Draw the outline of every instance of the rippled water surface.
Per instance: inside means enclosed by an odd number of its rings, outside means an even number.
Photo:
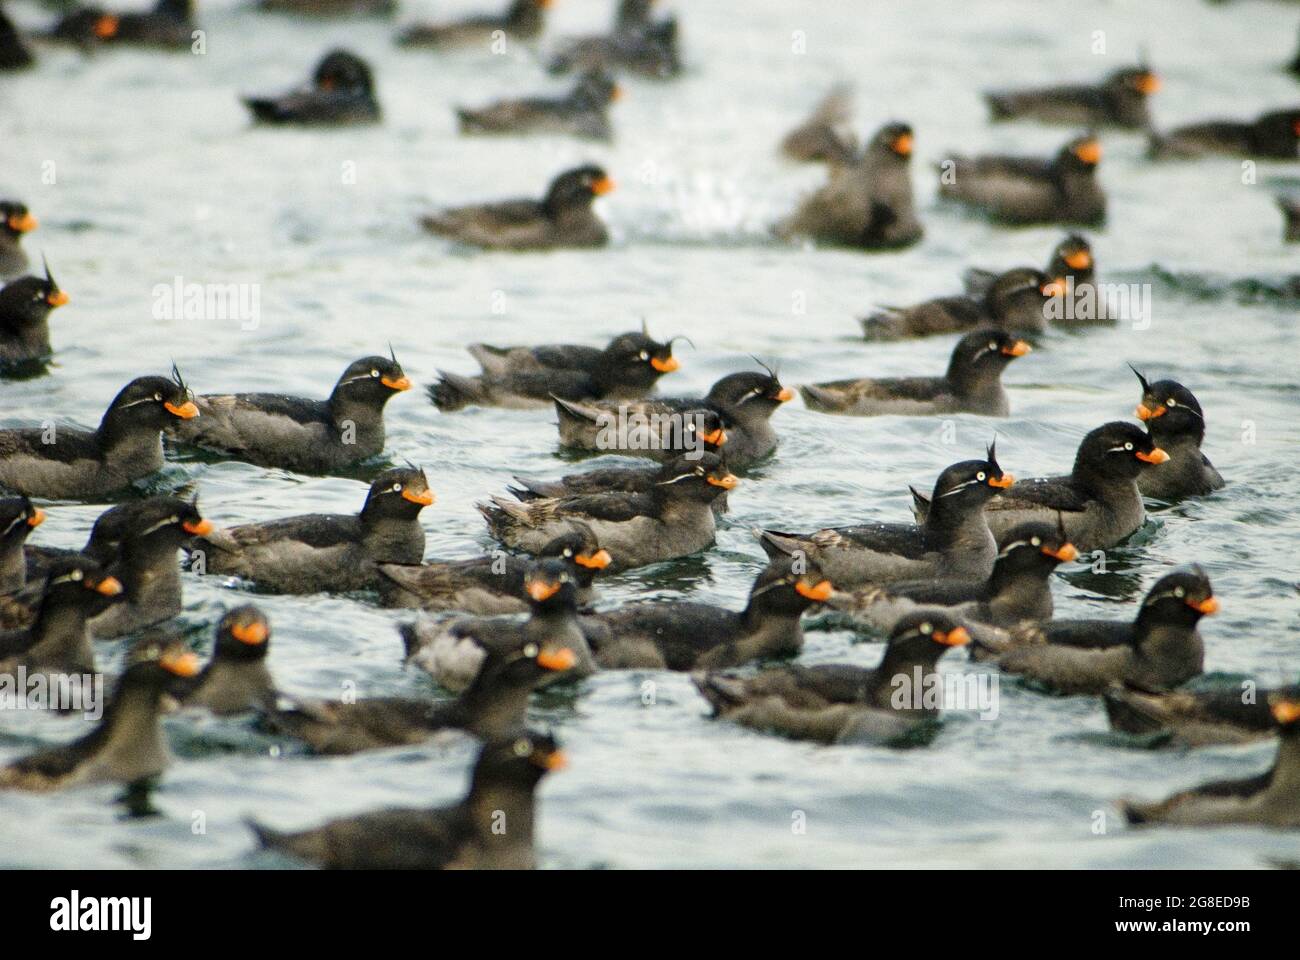
[[[613,145],[457,138],[451,106],[560,87],[522,47],[502,57],[396,51],[385,22],[301,23],[200,0],[207,55],[46,50],[37,70],[0,81],[1,191],[23,197],[43,222],[27,246],[45,252],[73,302],[52,318],[58,362],[47,378],[0,385],[4,426],[52,417],[91,426],[122,383],[177,362],[197,391],[276,390],[323,396],[350,359],[393,347],[421,387],[441,369],[473,371],[464,343],[601,342],[647,318],[653,333],[693,338],[664,390],[703,392],[720,375],[770,358],[788,383],[857,375],[941,372],[952,338],[893,345],[855,343],[855,316],[872,307],[958,291],[964,267],[1044,263],[1057,229],[998,230],[935,203],[931,165],[952,149],[1052,153],[1069,131],[986,123],[980,89],[1101,76],[1145,46],[1166,84],[1153,106],[1158,125],[1256,113],[1300,101],[1300,86],[1278,67],[1294,50],[1296,6],[1269,2],[1143,4],[1040,2],[679,3],[689,73],[675,84],[628,80]],[[1134,602],[1169,565],[1196,560],[1207,567],[1225,609],[1204,626],[1210,671],[1280,681],[1300,668],[1296,300],[1238,297],[1230,281],[1300,273],[1298,248],[1284,249],[1273,192],[1300,187],[1296,163],[1261,163],[1252,185],[1233,159],[1151,166],[1137,134],[1106,136],[1110,223],[1092,236],[1103,278],[1154,283],[1152,325],[1053,337],[1007,373],[1014,415],[1005,421],[958,417],[955,444],[929,419],[822,417],[793,404],[775,415],[782,447],[735,492],[716,548],[698,558],[618,577],[606,599],[676,594],[738,607],[763,560],[749,528],[907,518],[907,484],[929,485],[945,464],[978,454],[997,428],[1001,463],[1021,477],[1066,471],[1084,431],[1130,412],[1139,394],[1123,360],[1187,383],[1208,411],[1207,450],[1229,484],[1212,498],[1159,508],[1103,575],[1065,566],[1055,585],[1059,615],[1130,618]],[[1151,797],[1207,779],[1250,773],[1269,763],[1272,746],[1157,754],[1110,740],[1099,700],[1050,698],[1004,683],[998,719],[951,716],[931,746],[905,751],[792,743],[712,721],[686,675],[609,672],[535,701],[535,719],[558,730],[573,763],[541,788],[539,857],[545,866],[1259,866],[1300,855],[1300,836],[1255,831],[1126,831],[1110,802],[1125,793]],[[29,866],[264,866],[240,820],[250,814],[287,828],[385,805],[445,802],[463,791],[471,747],[454,741],[330,760],[276,752],[243,725],[169,718],[179,758],[153,799],[163,816],[126,821],[110,788],[2,800],[0,865]],[[856,82],[861,130],[901,117],[917,129],[915,174],[927,239],[906,253],[873,256],[776,244],[766,231],[822,174],[779,161],[773,145],[831,83]],[[389,404],[390,455],[427,465],[439,502],[423,514],[431,557],[471,556],[490,544],[473,504],[517,474],[558,474],[552,412],[480,410],[442,416],[416,389]],[[434,692],[426,675],[403,669],[396,625],[408,617],[348,598],[260,598],[275,623],[271,668],[287,691],[334,697],[350,681],[364,694]],[[439,204],[541,192],[554,172],[589,157],[605,165],[621,187],[599,203],[615,237],[608,250],[530,255],[466,253],[418,233],[415,215]],[[386,123],[373,129],[320,132],[250,129],[235,94],[289,87],[332,45],[350,45],[375,64]],[[305,477],[233,463],[171,464],[168,482],[197,481],[206,514],[222,525],[311,511],[355,511],[366,492],[360,480]],[[180,275],[187,281],[260,283],[262,324],[152,319],[152,289]],[[79,732],[78,721],[23,715],[2,718],[0,762]],[[218,612],[241,598],[214,581],[187,576],[185,621],[206,652]],[[843,632],[810,632],[803,660],[875,663],[882,646]],[[39,541],[80,546],[100,507],[56,505]],[[547,37],[602,27],[607,2],[560,0]],[[30,28],[50,14],[19,4],[13,16]],[[1096,30],[1105,31],[1108,56],[1090,52]],[[445,0],[439,16],[469,8],[467,0]],[[807,53],[791,54],[794,31],[804,31]],[[1110,830],[1096,836],[1094,812],[1108,813]],[[974,669],[950,655],[945,670]]]

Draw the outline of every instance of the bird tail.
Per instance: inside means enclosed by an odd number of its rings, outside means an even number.
[[[431,385],[426,389],[431,400],[441,411],[449,412],[482,403],[484,396],[479,379],[445,372],[440,370],[438,382]]]

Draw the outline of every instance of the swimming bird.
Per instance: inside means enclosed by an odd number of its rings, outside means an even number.
[[[1134,825],[1165,824],[1179,826],[1220,826],[1237,824],[1289,829],[1300,827],[1300,696],[1276,696],[1269,705],[1279,738],[1277,754],[1272,767],[1260,775],[1211,782],[1176,794],[1156,804],[1122,799],[1120,805],[1126,819]]]
[[[543,200],[517,199],[449,208],[421,218],[420,223],[427,231],[468,245],[491,249],[516,250],[537,250],[600,247],[608,243],[608,232],[604,224],[591,208],[592,200],[614,190],[614,182],[599,166],[585,165],[564,172],[553,179]]]
[[[1202,617],[1216,613],[1221,607],[1205,572],[1195,565],[1177,569],[1159,579],[1146,595],[1134,620],[1058,620],[1018,625],[1001,634],[979,634],[972,649],[973,660],[995,659],[1004,673],[1020,675],[1042,687],[1064,694],[1101,694],[1115,683],[1129,684],[1149,691],[1171,691],[1204,672],[1204,644],[1197,627]]]
[[[596,140],[610,140],[614,134],[608,116],[608,107],[622,96],[622,89],[604,71],[599,69],[586,71],[566,95],[559,97],[532,97],[500,100],[477,109],[458,107],[457,112],[461,133],[483,135],[563,134]]]
[[[576,602],[578,586],[566,563],[556,558],[536,560],[525,573],[524,590],[529,599],[529,617],[521,622],[517,617],[424,616],[400,628],[408,662],[426,671],[444,688],[455,692],[469,688],[482,669],[489,649],[531,646],[564,664],[565,676],[576,678],[588,677],[597,667],[578,620]]]
[[[385,445],[384,409],[390,398],[412,386],[394,355],[387,358],[379,356],[362,357],[348,365],[325,401],[271,393],[207,394],[194,398],[202,417],[172,426],[168,434],[173,440],[256,465],[319,474],[339,470],[381,454]]]
[[[0,375],[15,375],[42,365],[52,354],[47,320],[51,311],[68,303],[70,296],[55,283],[46,262],[44,278],[25,276],[8,282],[0,291]]]
[[[1144,471],[1165,464],[1171,457],[1145,432],[1133,424],[1115,420],[1089,432],[1080,443],[1070,475],[1020,480],[1014,491],[991,502],[985,512],[988,525],[995,535],[1001,536],[1020,523],[1030,520],[1063,523],[1068,538],[1081,552],[1091,552],[1117,545],[1138,529],[1146,515],[1137,482]],[[914,511],[922,519],[929,508],[925,498],[913,491]]]
[[[868,586],[849,592],[842,591],[830,601],[833,609],[847,613],[854,622],[888,633],[902,617],[921,607],[942,608],[965,625],[976,623],[1007,627],[1026,621],[1050,620],[1054,607],[1049,580],[1059,564],[1077,559],[1077,551],[1057,525],[1033,521],[1017,526],[998,542],[999,550],[988,579],[956,579],[945,576]]]
[[[1095,175],[1102,156],[1101,144],[1090,134],[1070,141],[1053,158],[989,155],[972,157],[954,156],[940,165],[939,196],[963,203],[988,215],[994,220],[1012,224],[1071,223],[1095,226],[1105,222],[1106,196]]]
[[[452,806],[429,809],[389,809],[331,821],[319,827],[296,833],[280,832],[250,821],[250,826],[262,846],[327,869],[529,869],[535,866],[534,839],[534,792],[544,775],[564,767],[566,758],[552,737],[528,733],[484,745],[474,766],[467,797]]]
[[[713,545],[716,528],[711,503],[720,493],[734,489],[738,482],[716,454],[701,453],[697,456],[683,455],[665,464],[651,493],[612,492],[519,502],[498,496],[477,507],[485,518],[492,536],[509,547],[537,554],[558,536],[586,525],[611,556],[610,571],[620,571],[694,554]]]
[[[896,249],[912,245],[921,239],[923,230],[915,210],[909,163],[913,147],[913,133],[910,125],[895,122],[886,125],[876,132],[863,149],[853,159],[831,163],[826,184],[801,202],[793,214],[776,225],[775,232],[783,238],[807,237],[815,241],[870,250]]]
[[[374,93],[371,67],[363,60],[348,50],[336,49],[328,53],[318,64],[310,81],[297,89],[278,96],[243,97],[242,101],[252,113],[254,120],[261,123],[324,126],[373,123],[381,120],[381,110]]]
[[[180,705],[205,710],[217,716],[235,715],[251,711],[274,709],[277,689],[266,664],[271,632],[269,619],[256,605],[244,604],[227,611],[217,625],[215,643],[211,659],[193,678],[173,695]]]
[[[309,514],[215,530],[190,545],[190,567],[207,575],[236,576],[255,584],[259,590],[276,593],[303,594],[374,589],[379,576],[375,565],[380,562],[418,563],[424,554],[425,536],[418,520],[419,512],[435,501],[423,470],[404,467],[384,471],[371,482],[364,504],[358,514]]]
[[[486,49],[501,36],[519,40],[532,40],[540,36],[544,28],[544,12],[552,0],[513,0],[501,15],[475,15],[456,22],[440,23],[415,23],[402,30],[395,39],[399,46],[447,49],[481,46]]]
[[[1189,496],[1202,496],[1224,487],[1224,479],[1201,449],[1205,433],[1205,418],[1200,404],[1190,390],[1174,380],[1162,380],[1152,384],[1140,373],[1130,366],[1142,386],[1142,396],[1135,413],[1146,425],[1148,433],[1154,443],[1169,455],[1169,460],[1158,470],[1143,471],[1136,480],[1143,495],[1166,500]]]
[[[442,411],[452,411],[471,405],[518,407],[550,406],[556,397],[568,400],[589,400],[611,398],[639,398],[653,391],[660,377],[678,369],[681,363],[672,353],[672,340],[660,344],[643,331],[622,334],[612,339],[603,349],[571,344],[558,344],[533,347],[498,347],[477,343],[466,348],[479,363],[483,372],[474,378],[440,371],[440,381],[427,389],[431,399]]]
[[[656,600],[629,604],[610,610],[587,614],[581,618],[582,628],[599,666],[604,669],[664,669],[681,671],[738,666],[759,659],[796,655],[803,647],[802,615],[813,606],[828,601],[834,588],[814,562],[781,557],[771,560],[754,581],[745,607],[738,612],[704,603],[675,600]]]
[[[70,743],[41,749],[0,768],[0,788],[44,792],[109,781],[129,785],[150,781],[161,775],[172,759],[160,722],[164,697],[180,680],[194,675],[199,669],[198,657],[178,643],[149,642],[133,652],[130,662],[117,682],[100,723],[93,731]]]
[[[21,248],[21,240],[24,235],[37,228],[39,222],[24,203],[14,200],[0,200],[0,279],[8,279],[21,275],[27,267],[29,262],[26,252]]]
[[[873,669],[846,664],[789,665],[764,670],[750,677],[701,671],[693,675],[693,682],[718,717],[751,728],[792,738],[831,744],[858,743],[891,744],[905,740],[938,720],[939,710],[934,694],[926,694],[939,680],[937,662],[946,652],[969,643],[968,631],[944,611],[923,609],[905,615],[892,630],[881,663]]]
[[[192,394],[174,367],[171,379],[154,376],[139,377],[126,385],[113,400],[94,431],[48,424],[36,427],[0,430],[0,489],[38,498],[91,500],[122,492],[135,482],[156,472],[163,466],[162,431],[173,422],[195,419],[200,415]]]
[[[998,549],[984,517],[986,504],[1012,486],[1015,478],[1003,471],[996,459],[995,444],[989,445],[986,459],[963,461],[945,468],[935,483],[931,509],[921,524],[875,523],[822,529],[811,533],[788,533],[771,530],[756,530],[761,546],[770,557],[784,555],[804,557],[814,562],[840,589],[941,576],[983,580],[991,574]]]
[[[485,616],[526,612],[529,607],[527,573],[534,563],[533,558],[497,551],[468,559],[445,561],[432,560],[417,564],[377,563],[376,567],[381,577],[377,585],[385,605],[393,607],[413,607],[431,611],[450,610]],[[556,558],[562,562],[575,583],[575,603],[581,607],[589,606],[597,594],[592,581],[613,562],[610,553],[601,547],[589,526],[579,523],[547,544],[538,554],[538,558]]]
[[[1032,334],[1045,331],[1054,299],[1065,296],[1066,289],[1063,279],[1051,277],[1033,268],[1014,268],[994,277],[979,295],[960,295],[935,298],[907,307],[888,307],[859,319],[865,339],[872,341],[894,340],[994,327],[1007,333]]]
[[[796,395],[792,389],[783,386],[775,371],[765,366],[763,373],[750,371],[729,374],[716,382],[704,397],[682,397],[628,401],[595,401],[587,403],[555,399],[561,445],[572,448],[664,459],[679,455],[682,450],[697,449],[715,435],[717,424],[703,415],[710,411],[718,416],[726,435],[726,458],[729,465],[744,469],[774,453],[779,440],[769,421],[773,413]]]
[[[1146,129],[1150,123],[1147,98],[1161,88],[1160,78],[1144,65],[1115,69],[1098,84],[1066,85],[987,93],[985,97],[994,121],[1028,119],[1044,123],[1098,128],[1110,126],[1126,129]]]
[[[1007,417],[1011,408],[1001,381],[1001,374],[1012,360],[1032,351],[1029,343],[1011,334],[995,329],[985,329],[966,334],[954,347],[946,373],[938,377],[863,378],[800,385],[799,389],[808,408],[823,412],[861,416],[902,415],[921,416],[960,412]]]

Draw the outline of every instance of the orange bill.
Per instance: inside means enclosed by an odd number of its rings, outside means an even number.
[[[385,376],[381,378],[381,383],[385,386],[395,391],[404,391],[411,389],[411,381],[405,376],[393,378]]]
[[[950,646],[954,647],[968,644],[971,638],[968,632],[964,627],[959,626],[946,633],[937,630],[933,635],[933,639],[937,642],[946,646]]]
[[[1001,352],[1005,355],[1016,357],[1020,357],[1025,355],[1032,351],[1032,346],[1027,342],[1022,340],[1018,340],[1006,347],[1003,347]]]
[[[1211,596],[1200,601],[1188,600],[1188,605],[1202,614],[1211,615],[1217,613],[1220,609],[1220,603],[1216,597]]]
[[[94,590],[101,595],[110,597],[120,595],[124,589],[120,581],[116,578],[112,576],[106,576],[97,582],[93,583],[86,581],[87,587]]]
[[[27,520],[28,527],[35,527],[43,523],[46,518],[46,512],[36,507],[32,513]]]
[[[1300,704],[1292,701],[1281,701],[1272,705],[1271,711],[1275,719],[1281,724],[1290,724],[1296,722],[1300,717]]]
[[[51,291],[47,294],[46,301],[49,306],[54,307],[60,307],[67,304],[70,299],[69,295],[64,291],[60,289],[56,289]]]
[[[586,568],[599,570],[604,569],[610,565],[612,558],[608,551],[602,548],[593,553],[583,554],[578,554],[573,558],[577,564]]]
[[[730,490],[736,487],[739,481],[735,475],[729,473],[721,477],[708,476],[707,480],[709,484],[720,487],[727,490]]]
[[[910,134],[902,134],[894,140],[891,146],[894,152],[902,156],[908,156],[912,152],[913,146],[913,136]]]
[[[781,402],[788,402],[794,398],[795,394],[794,390],[789,387],[783,387],[776,395],[776,399]]]
[[[181,526],[188,534],[199,536],[205,536],[211,533],[213,529],[213,525],[210,520],[204,518],[197,521],[184,521]]]
[[[1099,163],[1102,157],[1102,148],[1100,142],[1096,140],[1088,140],[1074,147],[1074,154],[1084,163],[1090,165],[1095,165]]]
[[[178,406],[166,400],[164,407],[175,416],[181,419],[190,419],[199,416],[199,410],[196,404],[192,401],[187,401]]]
[[[546,670],[560,672],[571,669],[576,664],[576,656],[573,651],[567,648],[562,648],[554,651],[542,651],[536,658],[537,664]]]
[[[1090,253],[1085,250],[1079,250],[1068,253],[1063,257],[1064,261],[1071,269],[1078,270],[1086,269],[1092,266],[1092,258]]]
[[[567,757],[564,752],[560,750],[556,750],[545,756],[542,761],[545,768],[549,771],[557,771],[565,769],[568,763]]]
[[[191,651],[182,652],[167,652],[159,660],[159,665],[172,674],[183,677],[192,677],[199,672],[201,665],[197,654]]]
[[[241,642],[248,645],[258,645],[266,641],[269,634],[268,626],[259,620],[248,624],[236,624],[231,627],[231,635]]]
[[[666,358],[650,357],[650,365],[657,371],[661,373],[670,373],[680,368],[680,362],[676,357],[670,356]]]
[[[550,582],[539,580],[532,580],[527,585],[527,591],[529,595],[534,601],[539,602],[545,601],[559,592],[561,585],[559,582]]]
[[[1074,560],[1078,557],[1078,552],[1074,545],[1066,543],[1059,548],[1054,550],[1046,546],[1042,547],[1042,551],[1045,555],[1053,557],[1063,562],[1069,562]]]
[[[824,579],[814,585],[801,581],[796,582],[795,589],[798,594],[810,600],[817,602],[825,602],[830,598],[833,592],[833,585],[829,579]]]
[[[616,184],[612,178],[605,176],[594,182],[591,187],[592,192],[597,196],[601,196],[612,192],[615,188]]]
[[[1162,85],[1160,78],[1156,75],[1152,73],[1146,73],[1138,77],[1135,85],[1137,90],[1144,94],[1153,94],[1159,91]]]
[[[1148,407],[1144,404],[1139,404],[1135,411],[1136,416],[1141,420],[1145,421],[1162,416],[1167,412],[1167,408],[1160,404],[1153,409]]]
[[[1007,473],[1003,473],[1000,477],[990,476],[988,480],[988,484],[993,487],[1003,489],[1011,487],[1014,483],[1014,475]]]
[[[401,495],[407,501],[423,506],[428,506],[435,502],[435,495],[430,490],[418,491],[414,491],[408,488],[404,488]]]
[[[1138,459],[1151,464],[1162,464],[1170,459],[1169,453],[1158,447],[1153,449],[1150,453],[1145,453],[1141,451],[1136,451],[1135,455]]]
[[[22,214],[15,214],[9,217],[8,224],[11,229],[21,233],[29,232],[33,230],[38,226],[38,219],[29,212]]]

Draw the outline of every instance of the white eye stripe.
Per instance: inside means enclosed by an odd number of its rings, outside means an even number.
[[[156,522],[151,526],[141,531],[140,536],[145,536],[178,522],[179,518],[174,516]]]
[[[0,534],[0,536],[7,536],[18,524],[27,520],[27,514],[24,510],[24,512],[15,517],[4,529]]]
[[[972,478],[957,485],[948,491],[939,495],[940,498],[949,496],[957,493],[967,487],[984,482],[982,479],[976,479]],[[983,474],[978,475],[983,477]]]

